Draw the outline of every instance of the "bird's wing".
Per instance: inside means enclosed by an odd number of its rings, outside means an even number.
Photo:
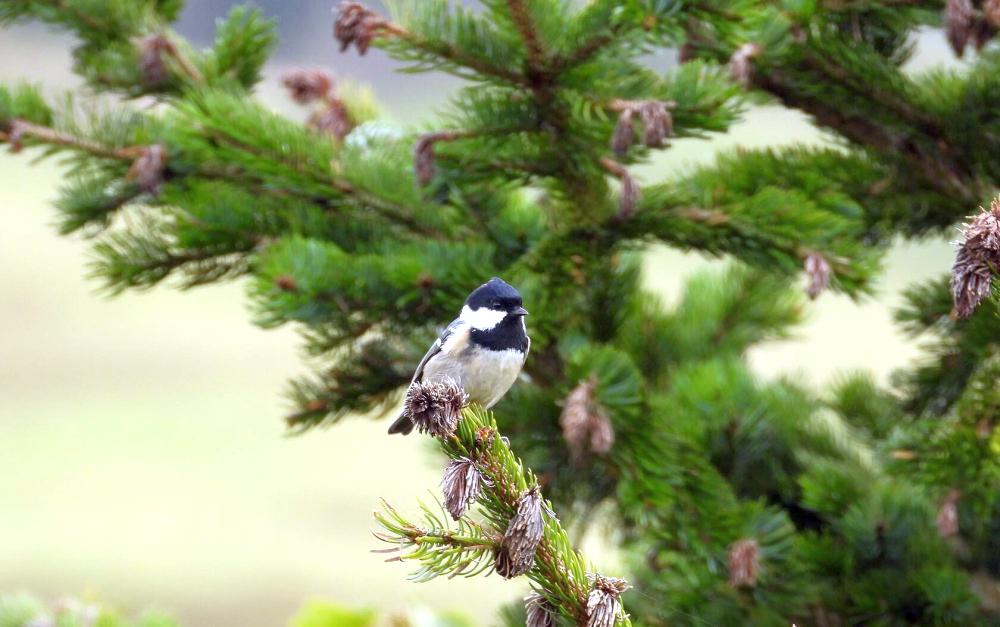
[[[416,382],[421,381],[424,368],[429,361],[433,357],[441,351],[444,344],[453,333],[461,326],[462,322],[457,319],[446,328],[428,350],[419,363],[411,380],[411,385]]]

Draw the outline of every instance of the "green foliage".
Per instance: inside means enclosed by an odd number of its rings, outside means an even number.
[[[951,320],[951,301],[947,276],[930,282],[913,286],[904,293],[905,303],[896,311],[896,319],[911,336],[928,338],[925,347],[925,356],[913,369],[899,373],[896,380],[906,394],[905,407],[915,414],[943,415],[952,407],[965,388],[978,365],[995,353],[1000,342],[1000,327],[996,323],[999,309],[997,299],[988,300],[967,320]]]
[[[887,391],[880,388],[868,373],[856,372],[839,378],[832,384],[830,406],[842,419],[853,427],[860,430],[869,438],[882,439],[889,435],[894,427],[903,423],[905,417],[899,406],[899,399]]]
[[[455,6],[446,0],[399,0],[390,3],[390,15],[410,32],[413,37],[406,40],[387,39],[384,43],[385,48],[395,58],[408,63],[406,71],[417,73],[435,70],[450,72],[464,78],[483,80],[497,73],[514,76],[514,72],[496,69],[517,67],[522,56],[517,35],[509,28],[503,28],[469,9]],[[461,60],[449,58],[451,54],[461,54]]]
[[[538,479],[515,455],[490,414],[473,405],[463,410],[454,434],[438,439],[442,449],[451,459],[473,460],[485,486],[476,503],[480,516],[474,519],[464,516],[455,525],[449,524],[447,512],[422,506],[423,524],[415,524],[386,504],[374,515],[381,529],[375,536],[396,548],[386,550],[394,554],[398,561],[415,560],[421,567],[410,577],[418,582],[441,576],[474,576],[493,568],[492,558],[501,549],[499,540],[517,511],[521,496],[538,489]],[[561,523],[553,514],[550,503],[542,501],[542,534],[527,575],[534,585],[532,589],[543,597],[557,615],[579,624],[587,621],[588,574],[595,571],[574,547]],[[616,624],[626,627],[631,625],[628,615],[618,612]]]
[[[52,123],[53,113],[37,87],[26,83],[22,83],[14,87],[0,86],[0,128],[8,128],[13,119],[19,119],[41,125],[48,125]]]
[[[261,260],[258,277],[252,288],[255,300],[262,305],[258,320],[264,327],[289,321],[307,322],[320,320],[343,329],[348,337],[358,337],[373,325],[402,325],[423,319],[440,320],[460,304],[465,295],[459,286],[482,279],[483,268],[489,268],[490,248],[481,245],[443,244],[432,241],[366,254],[349,254],[335,246],[321,241],[295,238],[270,247]],[[284,289],[276,285],[280,277],[290,277],[294,283],[294,289]]]
[[[227,17],[219,22],[210,55],[203,61],[206,77],[210,83],[220,83],[224,81],[233,81],[244,88],[250,88],[260,81],[260,70],[277,45],[274,21],[264,18],[260,10],[246,6],[237,6],[232,9]]]
[[[61,191],[56,207],[59,212],[59,229],[62,234],[70,234],[84,229],[86,233],[93,234],[99,232],[108,226],[114,213],[138,196],[142,192],[137,187],[121,181],[120,175],[109,172],[89,172],[68,178]]]
[[[789,289],[785,282],[771,274],[753,271],[743,266],[733,265],[722,275],[705,272],[697,274],[686,282],[680,301],[663,325],[667,337],[665,344],[671,348],[677,362],[694,361],[722,355],[742,355],[748,348],[763,342],[788,338],[793,327],[801,321],[804,308],[804,297],[800,292]]]
[[[806,251],[817,251],[830,260],[833,271],[833,286],[854,296],[870,290],[870,280],[879,269],[879,254],[861,243],[862,228],[858,221],[827,208],[803,192],[762,185],[752,195],[728,194],[729,186],[701,189],[696,175],[689,186],[665,184],[645,190],[638,215],[624,227],[631,233],[655,237],[668,244],[685,249],[694,249],[718,255],[730,254],[750,264],[788,275],[800,271]]]
[[[376,623],[377,614],[372,610],[351,610],[331,603],[320,601],[311,601],[303,606],[291,621],[291,627],[373,627]]]
[[[400,627],[472,627],[471,623],[461,616],[449,613],[433,613],[425,608],[416,609],[405,616],[395,614],[390,617],[380,617],[376,611],[369,609],[352,609],[339,604],[320,600],[313,600],[305,604],[290,621],[290,627],[371,627],[382,624],[387,619],[394,625]]]
[[[375,512],[375,521],[386,531],[378,537],[389,543],[397,544],[400,548],[388,550],[399,551],[398,561],[416,561],[421,567],[410,575],[410,579],[416,582],[425,582],[440,576],[476,577],[493,568],[492,555],[496,548],[496,541],[479,526],[463,518],[453,524],[448,522],[449,516],[443,507],[432,509],[421,503],[422,524],[415,526],[388,504],[383,502],[381,511]]]
[[[22,627],[33,619],[44,614],[46,610],[45,606],[35,597],[25,594],[5,594],[0,599],[0,624],[4,627]]]

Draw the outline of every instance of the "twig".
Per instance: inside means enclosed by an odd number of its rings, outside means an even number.
[[[10,143],[13,136],[34,138],[43,143],[61,146],[89,153],[97,157],[127,161],[132,161],[142,155],[143,146],[133,146],[121,148],[111,148],[90,140],[58,131],[54,129],[16,119],[11,123],[9,132],[0,132],[0,143]],[[354,196],[388,219],[396,222],[414,232],[430,237],[440,237],[441,233],[424,225],[404,214],[405,208],[388,202],[343,180],[332,177],[323,181],[346,195]],[[200,168],[197,174],[205,177],[228,180],[248,173],[241,171],[220,171],[209,168]],[[295,194],[319,204],[329,207],[329,201],[302,194]],[[229,143],[249,152],[253,152],[251,147],[231,141]],[[306,173],[299,169],[299,173]]]
[[[485,413],[482,418],[467,410],[462,421],[470,421],[476,436],[474,441],[469,441],[460,436],[439,440],[450,457],[457,453],[479,459],[486,474],[491,480],[492,487],[488,488],[508,510],[515,511],[523,492],[520,486],[522,481],[529,486],[536,482],[530,470],[520,477],[512,475],[503,459],[516,460],[517,468],[514,472],[520,472],[519,460],[497,430],[496,425]],[[550,533],[545,533],[536,548],[534,567],[548,585],[558,588],[565,597],[575,599],[574,606],[566,609],[570,611],[578,625],[588,625],[587,598],[588,589],[585,581],[578,581],[571,575],[572,569],[562,558],[562,550],[550,539]],[[557,531],[551,536],[568,538],[556,518],[548,518],[545,525]]]
[[[923,130],[944,142],[943,132],[938,121],[924,112],[915,108],[906,101],[898,99],[888,92],[873,84],[858,85],[856,80],[848,70],[833,62],[827,57],[815,54],[807,48],[804,52],[804,57],[807,66],[821,73],[858,94],[886,107],[903,118],[915,124]]]
[[[507,0],[510,14],[524,42],[528,57],[529,66],[536,72],[541,72],[544,64],[544,55],[533,23],[528,9],[523,0]]]
[[[580,47],[575,50],[569,55],[561,58],[555,63],[556,69],[561,70],[584,63],[603,48],[615,40],[618,32],[618,28],[612,28],[611,33],[596,36],[583,43]]]
[[[982,183],[961,170],[955,159],[933,147],[929,150],[911,137],[895,137],[870,120],[857,115],[849,115],[827,104],[798,92],[791,78],[775,70],[755,76],[754,81],[758,87],[775,95],[787,106],[805,111],[812,115],[820,125],[832,128],[855,142],[883,152],[891,152],[898,155],[915,168],[925,177],[928,184],[946,196],[958,195],[975,203],[982,195]]]
[[[65,0],[50,0],[51,4],[58,10],[73,15],[73,17],[93,30],[101,32],[108,32],[109,30],[106,25],[96,20],[88,14],[79,10],[76,8],[66,4]]]
[[[619,210],[614,219],[621,222],[628,219],[634,214],[635,209],[640,193],[639,188],[635,180],[624,166],[620,163],[608,157],[602,157],[599,162],[602,168],[620,180],[622,187],[620,197]]]
[[[603,169],[617,178],[621,179],[627,175],[627,170],[622,164],[608,157],[602,157],[599,162],[602,168]]]
[[[789,255],[803,261],[813,252],[820,252],[835,270],[837,275],[846,277],[859,278],[857,274],[850,268],[850,261],[829,251],[813,251],[802,246],[793,241],[766,233],[761,233],[760,229],[739,219],[739,217],[718,209],[708,209],[696,207],[679,207],[668,211],[681,218],[712,227],[722,227],[730,229],[734,232],[749,238],[768,240],[769,244]],[[625,224],[621,234],[627,237],[641,236],[646,234],[641,232],[632,232]]]
[[[452,44],[432,41],[420,37],[399,25],[385,20],[380,29],[406,41],[416,48],[437,55],[482,74],[492,76],[514,84],[525,85],[529,84],[526,77],[517,72],[497,67],[471,56],[464,55],[462,50]]]
[[[123,148],[111,148],[91,140],[64,133],[48,127],[38,125],[16,118],[10,125],[10,130],[6,133],[0,133],[0,141],[11,142],[13,137],[23,138],[28,137],[34,138],[44,143],[76,149],[98,157],[130,161],[136,159],[141,153],[142,147],[135,146]]]
[[[606,108],[614,112],[619,113],[626,110],[626,109],[635,108],[645,102],[651,102],[649,101],[628,100],[616,98],[607,102]],[[669,109],[677,107],[677,101],[661,101],[664,106]]]
[[[200,86],[205,84],[205,78],[192,62],[192,61],[180,52],[176,45],[171,45],[166,52],[173,58],[183,72],[194,83]]]
[[[405,214],[406,208],[381,198],[367,190],[356,187],[346,180],[334,176],[331,170],[328,177],[317,178],[312,171],[299,167],[299,162],[281,162],[301,174],[311,177],[319,183],[328,185],[348,196],[354,196],[385,217],[395,221],[416,233],[429,237],[439,238],[443,235],[439,231],[427,227]],[[212,135],[215,140],[225,143],[252,154],[281,161],[281,155],[263,153],[247,143],[238,140],[220,131],[216,130]],[[289,191],[295,195],[311,200],[327,207],[332,206],[327,198],[321,200],[307,194],[296,193]],[[215,178],[230,178],[227,172]]]

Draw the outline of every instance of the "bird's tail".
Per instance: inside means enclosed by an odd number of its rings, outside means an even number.
[[[407,435],[412,431],[415,425],[411,419],[406,414],[401,414],[391,425],[388,430],[388,434],[398,434]]]

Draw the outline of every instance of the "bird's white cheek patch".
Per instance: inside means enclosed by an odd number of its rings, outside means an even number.
[[[494,310],[484,307],[482,307],[474,310],[465,305],[462,310],[460,318],[474,328],[483,331],[489,330],[497,326],[506,317],[506,312]]]

